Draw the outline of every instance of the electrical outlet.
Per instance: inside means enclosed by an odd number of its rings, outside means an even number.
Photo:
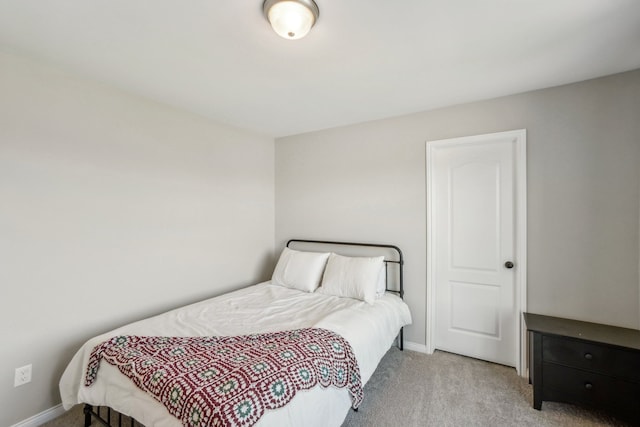
[[[32,376],[32,365],[30,364],[25,366],[17,368],[15,369],[14,388],[25,384],[31,382]]]

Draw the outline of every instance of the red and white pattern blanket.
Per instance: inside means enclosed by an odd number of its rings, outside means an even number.
[[[95,381],[101,359],[114,365],[140,388],[165,405],[168,411],[188,427],[231,426],[250,426],[255,424],[267,410],[280,408],[288,403],[299,390],[307,390],[319,384],[323,387],[333,386],[341,388],[347,387],[352,399],[352,407],[357,408],[364,397],[359,368],[351,347],[345,339],[331,331],[318,328],[306,328],[290,331],[232,337],[161,337],[117,336],[95,347],[90,356],[84,385],[89,386]]]

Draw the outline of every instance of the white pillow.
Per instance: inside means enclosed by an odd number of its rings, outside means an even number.
[[[346,257],[332,253],[329,257],[324,274],[319,292],[326,294],[359,299],[371,304],[375,301],[380,271],[383,266],[384,257]]]
[[[282,252],[273,274],[272,279],[272,283],[287,287],[296,289],[307,292],[312,292],[319,286],[329,253],[304,252],[292,250],[285,247]]]

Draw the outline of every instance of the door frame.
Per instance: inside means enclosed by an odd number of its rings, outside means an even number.
[[[433,209],[433,179],[432,174],[434,157],[433,148],[445,145],[468,145],[481,142],[498,137],[511,137],[515,144],[514,165],[515,169],[514,178],[514,188],[516,192],[514,201],[515,217],[515,254],[514,258],[517,266],[515,277],[515,286],[514,293],[515,297],[516,319],[515,331],[519,331],[516,341],[516,370],[519,375],[526,377],[527,357],[527,348],[526,330],[521,313],[527,309],[527,243],[527,210],[526,159],[526,129],[509,131],[432,141],[426,141],[426,183],[427,195],[426,199],[427,225],[427,281],[426,304],[427,313],[426,318],[426,347],[428,355],[435,351],[435,320],[436,316],[435,291],[435,274],[436,256],[434,252],[435,242],[432,231],[434,214]]]

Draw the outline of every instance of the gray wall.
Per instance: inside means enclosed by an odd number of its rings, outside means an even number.
[[[274,154],[273,139],[224,126],[60,72],[37,63],[0,53],[0,324],[2,343],[0,347],[0,426],[8,426],[56,405],[60,400],[57,381],[74,352],[88,338],[122,324],[268,278],[273,260],[274,222]],[[14,368],[33,363],[33,382],[14,389]]]
[[[575,84],[415,114],[278,139],[276,145],[276,246],[282,246],[289,237],[301,237],[395,243],[406,253],[406,299],[412,310],[414,324],[407,329],[407,340],[420,344],[425,344],[426,247],[425,141],[526,128],[528,133],[528,311],[638,328],[640,324],[639,266],[640,154],[640,70]]]

